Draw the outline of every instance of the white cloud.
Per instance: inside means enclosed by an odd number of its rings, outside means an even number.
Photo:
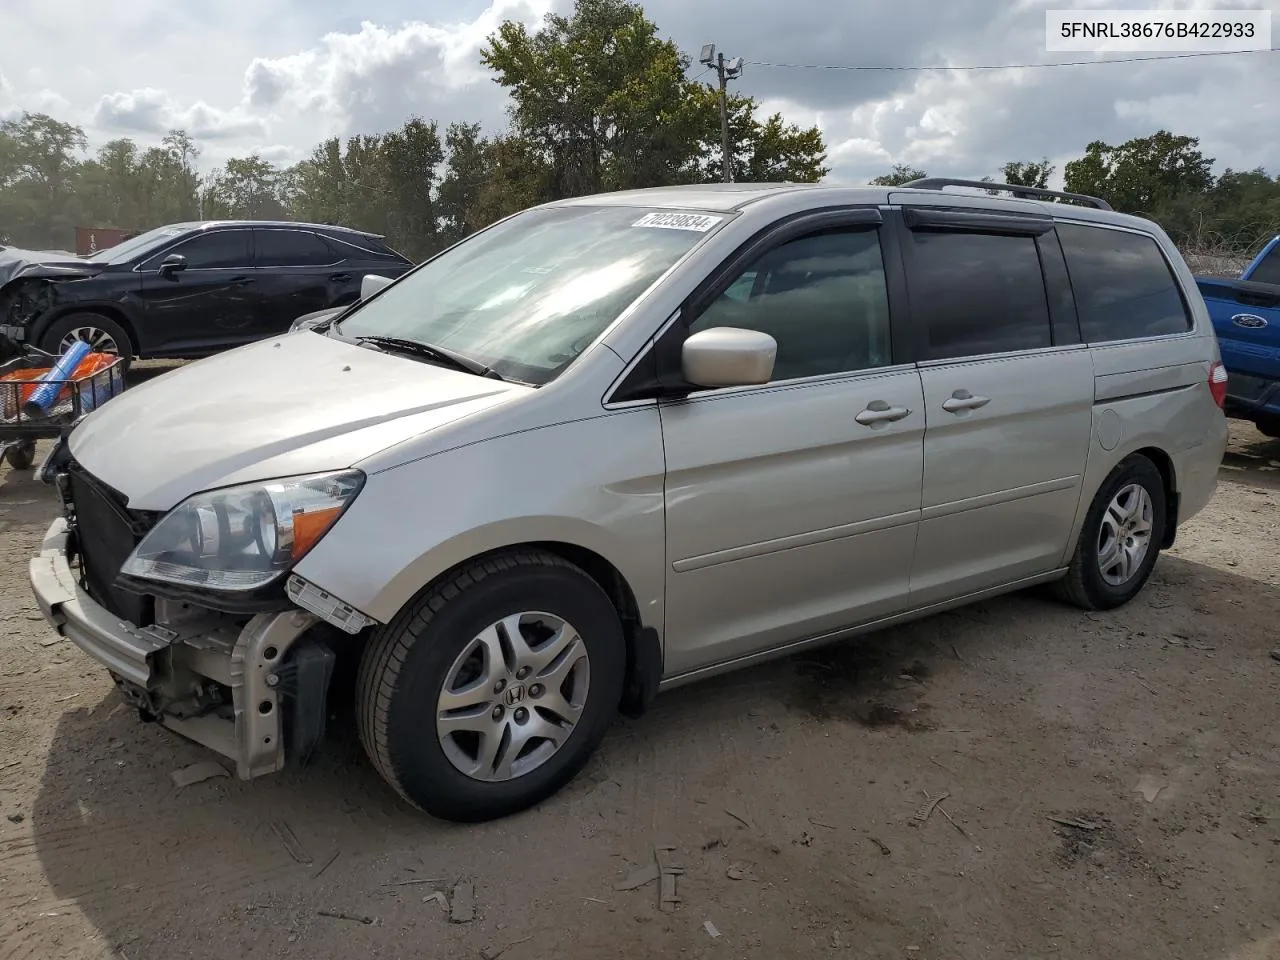
[[[126,92],[109,94],[100,98],[92,114],[93,125],[103,130],[132,134],[164,135],[171,129],[183,129],[197,140],[231,140],[240,141],[264,136],[268,127],[265,120],[248,114],[239,109],[222,110],[199,101],[183,108],[166,92],[152,88],[143,88]]]
[[[548,0],[495,0],[474,20],[443,25],[412,21],[394,29],[366,20],[355,33],[329,33],[314,47],[281,58],[256,57],[245,72],[243,103],[250,109],[276,114],[297,112],[314,119],[327,135],[379,131],[399,126],[413,113],[441,121],[476,119],[497,122],[501,109],[501,96],[479,58],[488,37],[507,19],[535,25],[549,9]]]
[[[899,162],[955,176],[994,175],[1007,160],[1049,158],[1060,167],[1096,138],[1115,143],[1162,128],[1202,138],[1202,148],[1222,166],[1275,165],[1280,152],[1280,55],[1264,54],[1144,63],[995,71],[855,71],[763,65],[933,66],[1044,62],[1088,57],[1048,55],[1044,48],[1044,11],[1051,8],[1130,8],[1131,0],[872,0],[849,6],[822,0],[704,0],[644,0],[646,13],[688,52],[713,39],[726,55],[746,57],[747,69],[732,85],[793,122],[819,124],[826,135],[833,180],[862,182]],[[505,94],[479,62],[479,50],[505,18],[535,26],[550,6],[567,10],[569,0],[366,0],[356,21],[337,0],[205,0],[199,5],[156,0],[89,6],[77,0],[6,0],[4,74],[0,76],[0,117],[38,109],[84,125],[93,144],[121,134],[154,141],[172,127],[184,127],[201,142],[208,165],[252,152],[286,163],[301,158],[323,137],[386,131],[416,114],[442,123],[473,119],[493,130],[505,124]],[[59,67],[50,68],[46,45],[51,35],[59,37]],[[1188,7],[1188,0],[1146,0],[1145,7]],[[1267,6],[1280,24],[1280,0],[1265,0]]]

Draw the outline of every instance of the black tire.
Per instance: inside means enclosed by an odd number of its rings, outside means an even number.
[[[27,470],[33,466],[36,454],[36,445],[34,441],[20,441],[5,448],[4,458],[14,470]]]
[[[1055,591],[1061,599],[1087,610],[1110,610],[1126,604],[1144,587],[1155,565],[1165,533],[1167,513],[1167,500],[1163,476],[1153,462],[1144,456],[1134,454],[1118,464],[1099,489],[1089,509],[1065,578],[1055,584]],[[1100,568],[1098,552],[1105,514],[1114,497],[1125,487],[1136,483],[1145,490],[1151,502],[1152,514],[1149,544],[1143,560],[1122,585],[1115,585],[1105,579]]]
[[[623,691],[626,655],[623,629],[615,608],[605,592],[583,571],[554,554],[529,549],[494,555],[471,564],[413,600],[390,624],[376,630],[363,656],[357,684],[357,716],[361,742],[377,770],[405,800],[432,816],[459,822],[482,822],[516,813],[547,799],[575,777],[599,744],[616,715]],[[589,657],[590,679],[580,718],[565,742],[538,767],[506,781],[480,781],[459,770],[447,756],[436,734],[436,703],[453,663],[481,631],[505,616],[532,610],[562,618],[576,628]]]
[[[1272,439],[1280,439],[1280,419],[1270,418],[1259,418],[1255,423],[1255,427],[1264,435]]]
[[[67,315],[53,322],[40,337],[39,348],[47,353],[60,354],[59,345],[66,335],[77,328],[95,328],[110,336],[117,346],[117,353],[124,358],[126,369],[134,354],[135,346],[126,331],[113,319],[97,313],[81,312]]]

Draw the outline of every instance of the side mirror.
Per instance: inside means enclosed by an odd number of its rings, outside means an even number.
[[[161,277],[170,278],[187,268],[187,263],[184,256],[175,253],[167,255],[159,266],[159,273]]]
[[[768,383],[772,377],[777,350],[776,339],[764,333],[740,328],[716,327],[695,333],[685,340],[682,349],[683,374],[686,381],[697,386],[706,388],[757,385]]]
[[[390,284],[393,281],[389,278],[374,274],[366,274],[361,281],[359,300],[366,300]]]

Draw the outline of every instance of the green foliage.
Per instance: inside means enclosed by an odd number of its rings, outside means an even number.
[[[1206,192],[1213,183],[1211,168],[1213,161],[1198,150],[1198,138],[1174,135],[1162,130],[1150,136],[1132,139],[1116,147],[1096,140],[1087,146],[1084,157],[1066,164],[1065,171],[1066,190],[1101,197],[1118,209],[1149,215],[1175,197]]]
[[[73,233],[79,211],[78,182],[79,166],[75,155],[86,148],[86,137],[79,127],[58,121],[45,114],[24,113],[19,119],[0,122],[0,230],[12,238],[21,238],[37,246],[66,248]]]
[[[1243,173],[1228,169],[1215,179],[1211,171],[1213,161],[1199,150],[1199,139],[1162,130],[1146,137],[1134,138],[1116,147],[1097,141],[1087,145],[1084,156],[1065,165],[1066,190],[1102,197],[1118,210],[1150,218],[1161,224],[1178,244],[1204,249],[1213,248],[1242,253],[1254,251],[1264,240],[1280,230],[1280,180],[1259,169]]]
[[[878,176],[870,180],[869,184],[877,186],[900,186],[915,179],[922,179],[928,176],[925,171],[917,169],[905,164],[895,164],[890,173]]]
[[[1012,161],[1005,164],[1002,173],[1002,182],[1012,185],[1024,186],[1044,189],[1048,187],[1048,182],[1055,171],[1055,167],[1046,159],[1039,161]]]
[[[288,216],[284,195],[284,187],[287,181],[283,172],[256,154],[247,157],[229,159],[223,167],[215,171],[208,177],[203,190],[203,214],[206,219],[276,219]]]
[[[0,240],[30,247],[67,249],[77,225],[135,230],[198,218],[290,219],[343,224],[384,235],[406,255],[420,260],[505,216],[545,201],[603,191],[722,180],[720,91],[689,78],[689,61],[632,0],[577,0],[569,14],[550,14],[537,29],[506,21],[489,38],[481,57],[509,98],[509,130],[485,133],[477,123],[455,123],[442,133],[434,121],[412,116],[396,131],[321,141],[305,160],[284,169],[257,155],[233,158],[202,176],[195,167],[201,151],[185,131],[171,130],[160,145],[144,148],[128,138],[106,142],[90,157],[83,129],[36,112],[0,123]],[[1280,179],[1263,170],[1227,171],[1215,179],[1196,138],[1161,131],[1114,146],[1096,140],[1064,168],[1066,189],[1104,197],[1118,210],[1152,217],[1183,245],[1251,250],[1280,229]],[[757,100],[731,91],[726,98],[732,179],[747,182],[817,182],[829,172],[822,131],[788,122],[779,114],[761,118]],[[1007,162],[998,180],[1015,185],[1046,187],[1056,168],[1045,160]],[[925,171],[900,163],[870,183],[892,187],[927,176]]]
[[[452,124],[442,136],[435,122],[415,117],[393,132],[323,141],[306,159],[284,170],[257,155],[230,159],[201,178],[194,169],[199,150],[186,133],[173,130],[158,148],[143,149],[127,138],[108,142],[88,159],[83,130],[37,113],[0,125],[0,239],[33,246],[69,247],[75,226],[117,227],[132,230],[197,218],[291,219],[342,224],[381,234],[405,254],[419,260],[510,213],[553,199],[611,190],[721,180],[721,146],[718,92],[688,78],[689,61],[672,41],[662,39],[640,6],[628,0],[578,0],[570,15],[549,15],[538,30],[507,21],[490,37],[481,58],[510,96],[511,130],[486,136],[477,124]],[[754,98],[729,96],[733,174],[737,180],[813,182],[827,174],[825,145],[819,128],[787,124],[780,114],[760,120]]]

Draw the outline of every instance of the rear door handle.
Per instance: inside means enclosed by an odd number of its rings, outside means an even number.
[[[952,396],[942,403],[942,408],[946,411],[952,413],[961,413],[980,408],[990,402],[990,398],[972,395],[969,391],[962,389],[954,391]]]
[[[855,416],[855,420],[860,424],[873,427],[879,424],[898,421],[908,416],[911,412],[908,408],[891,406],[884,401],[877,400],[871,402],[866,408]]]
[[[230,281],[231,285],[238,286],[246,285],[254,282],[254,278],[250,277],[237,277]]]

